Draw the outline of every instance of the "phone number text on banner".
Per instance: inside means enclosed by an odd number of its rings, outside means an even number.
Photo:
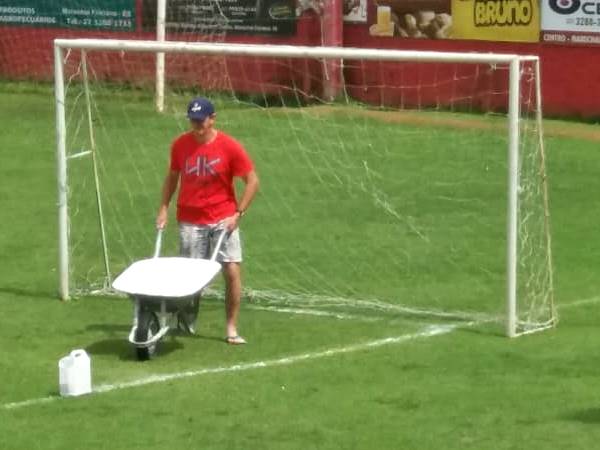
[[[136,26],[135,15],[135,0],[72,0],[68,1],[48,0],[30,0],[26,1],[6,0],[0,0],[0,24],[20,26],[63,28],[98,29],[116,31],[134,31]]]

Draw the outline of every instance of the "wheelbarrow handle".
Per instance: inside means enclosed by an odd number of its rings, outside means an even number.
[[[217,257],[222,245],[225,238],[228,234],[230,234],[226,228],[223,228],[220,233],[219,237],[212,254],[210,258],[211,261],[215,261]]]
[[[215,261],[217,257],[222,245],[225,238],[229,234],[225,227],[220,233],[217,243],[212,254],[210,258],[211,261]],[[157,231],[154,254],[153,253],[153,258],[159,258],[162,244],[163,229],[159,228]]]
[[[154,251],[153,258],[156,258],[160,256],[160,254],[162,243],[163,228],[158,228],[157,233],[155,245],[155,249]]]

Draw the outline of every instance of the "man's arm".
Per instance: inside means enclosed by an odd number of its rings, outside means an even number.
[[[245,187],[241,197],[238,203],[238,211],[245,211],[249,207],[257,192],[259,188],[259,180],[256,171],[252,170],[247,174],[241,177],[245,184]]]
[[[238,212],[224,221],[225,225],[229,231],[233,231],[238,227],[241,216],[249,206],[257,193],[259,186],[259,180],[256,172],[253,170],[247,174],[240,177],[245,184],[244,190],[237,205]]]
[[[156,220],[156,225],[160,230],[166,226],[168,218],[168,209],[171,199],[177,188],[179,180],[179,171],[174,171],[169,169],[163,183],[160,205]]]

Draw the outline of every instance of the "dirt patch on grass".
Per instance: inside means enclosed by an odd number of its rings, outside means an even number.
[[[365,117],[388,123],[396,123],[426,126],[438,126],[463,129],[505,130],[507,126],[506,119],[500,115],[483,115],[479,117],[464,113],[439,112],[393,111],[381,111],[366,109],[362,110],[354,109],[352,113],[359,117]],[[544,135],[548,137],[556,137],[600,142],[600,125],[570,122],[546,119],[543,123]],[[348,108],[332,106],[318,106],[310,108],[311,114],[324,115],[335,113],[348,113]]]

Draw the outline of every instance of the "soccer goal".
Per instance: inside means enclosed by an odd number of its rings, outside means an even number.
[[[189,128],[184,111],[191,96],[206,95],[216,104],[217,127],[240,140],[255,160],[262,190],[243,220],[245,295],[249,300],[267,306],[356,311],[364,315],[504,324],[508,337],[554,327],[557,319],[553,303],[551,244],[542,126],[539,58],[532,56],[291,46],[78,39],[55,41],[55,75],[59,213],[60,295],[64,300],[74,295],[109,292],[112,278],[133,261],[153,253],[154,221],[172,139]],[[154,108],[155,64],[157,53],[165,54],[164,109],[161,114]],[[177,254],[177,225],[172,217],[167,230],[166,253]]]

